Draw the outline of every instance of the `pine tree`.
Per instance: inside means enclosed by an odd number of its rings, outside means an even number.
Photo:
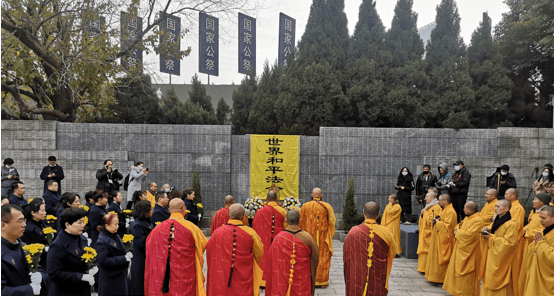
[[[110,122],[146,124],[155,124],[161,122],[163,114],[159,104],[159,100],[154,90],[153,90],[150,76],[144,75],[138,78],[127,77],[121,78],[120,86],[116,87],[114,91],[115,97],[115,104],[113,107],[114,117],[105,119]]]
[[[358,22],[357,22],[350,46],[350,60],[357,60],[364,57],[370,60],[380,60],[380,51],[384,50],[385,28],[376,9],[376,0],[363,0],[359,8]]]
[[[228,115],[231,111],[229,105],[225,102],[223,98],[221,98],[218,103],[216,112],[216,116],[220,125],[225,125],[229,123],[228,116]]]
[[[210,96],[206,94],[206,88],[201,82],[197,74],[195,74],[192,79],[192,89],[189,93],[190,101],[194,104],[198,104],[205,110],[211,113],[214,113],[214,111]]]
[[[283,66],[279,66],[276,62],[271,68],[266,60],[264,65],[264,69],[257,87],[249,114],[249,124],[253,129],[253,133],[260,134],[276,134],[278,130],[277,116],[275,108],[275,103],[279,97],[279,92],[278,87],[283,71]]]
[[[193,182],[192,188],[195,194],[193,201],[194,204],[202,204],[201,185],[199,173],[195,170],[194,169],[192,184]],[[202,215],[204,215],[204,211],[203,208],[199,207],[198,212]]]
[[[179,100],[177,96],[173,87],[172,87],[167,90],[165,95],[163,96],[161,100],[161,104],[162,112],[165,113],[169,111],[175,106],[176,106]]]
[[[233,112],[231,116],[231,119],[233,134],[237,135],[244,134],[252,132],[252,128],[248,124],[249,117],[249,113],[253,102],[254,94],[257,88],[257,83],[255,74],[256,73],[252,72],[244,78],[236,91],[235,89],[232,96],[233,106]]]
[[[508,101],[510,100],[512,83],[507,75],[509,72],[502,63],[502,59],[493,41],[491,33],[491,18],[484,12],[483,19],[478,28],[473,33],[471,39],[471,43],[468,49],[468,61],[470,65],[470,73],[473,83],[476,103],[471,116],[471,121],[475,127],[488,128],[492,128],[499,124],[506,119],[505,114],[507,110]]]
[[[352,227],[357,225],[357,218],[358,214],[357,211],[357,207],[354,200],[355,191],[354,190],[354,177],[351,175],[345,199],[345,202],[343,210],[342,220],[343,226],[345,233],[348,233]]]
[[[417,61],[421,61],[424,53],[424,45],[419,35],[417,25],[417,13],[412,10],[413,0],[398,0],[394,11],[395,13],[392,22],[391,28],[387,33],[385,43],[387,50],[391,53],[392,59],[389,67],[401,67],[405,65],[409,62]]]

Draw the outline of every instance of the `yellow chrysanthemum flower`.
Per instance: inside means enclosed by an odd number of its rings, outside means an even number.
[[[202,204],[201,203],[197,203],[197,207],[202,208],[203,208]]]
[[[84,216],[84,225],[88,224],[88,217],[86,216]]]
[[[44,234],[49,234],[56,233],[58,232],[51,227],[46,227],[48,228],[44,228],[43,231]]]
[[[52,215],[47,215],[46,219],[49,220],[57,220],[57,217]]]
[[[116,215],[118,214],[114,211],[111,211],[107,214],[111,214]]]
[[[132,210],[125,209],[127,210],[123,210],[123,213],[130,214],[132,213]]]
[[[134,237],[133,235],[129,234],[125,234],[122,239],[123,243],[127,243],[128,242],[133,241]]]

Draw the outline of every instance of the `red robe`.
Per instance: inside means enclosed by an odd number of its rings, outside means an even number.
[[[263,246],[255,232],[247,226],[232,226],[235,225],[242,225],[242,222],[238,220],[229,220],[228,224],[219,227],[212,235],[207,245],[206,249],[207,267],[207,295],[229,296],[250,295],[260,295],[259,288],[262,274],[256,261],[260,261],[263,251]],[[230,287],[228,287],[228,283],[230,276],[231,265],[233,250],[233,239],[234,229],[236,236],[236,245],[234,267]]]
[[[269,260],[268,264],[270,271],[270,275],[267,279],[266,288],[266,295],[271,296],[279,296],[286,295],[289,288],[289,282],[291,266],[291,258],[294,242],[295,246],[295,263],[293,269],[293,280],[290,291],[290,296],[310,296],[312,292],[310,262],[311,249],[300,240],[290,233],[283,231],[277,235],[268,253]]]
[[[203,260],[203,255],[206,244],[206,239],[200,229],[190,222],[184,219],[182,215],[178,213],[173,213],[169,219],[162,222],[152,230],[146,241],[145,284],[145,294],[150,296],[153,295],[161,295],[168,296],[172,295],[201,296],[205,295],[204,286],[204,277],[202,272]],[[170,276],[169,293],[161,293],[163,280],[165,275],[168,252],[168,244],[172,222],[174,226],[175,234],[172,243],[170,258]]]
[[[215,215],[213,216],[211,226],[211,233],[213,233],[221,226],[225,225],[228,221],[230,219],[229,212],[229,206],[225,205],[227,206],[217,211]],[[242,221],[245,226],[248,226],[248,218],[247,216],[243,216],[243,221]]]
[[[267,279],[266,275],[270,272],[269,265],[268,253],[273,240],[284,228],[285,215],[273,207],[275,203],[274,201],[256,212],[253,222],[253,228],[259,236],[264,246],[264,254],[260,266],[263,272],[262,286],[265,286],[265,282]],[[272,219],[274,220],[272,224]]]
[[[362,296],[368,279],[367,291],[366,295],[387,295],[388,291],[388,279],[391,269],[392,261],[395,256],[394,241],[393,237],[389,229],[383,226],[376,224],[375,220],[367,219],[363,224],[353,227],[349,232],[346,238],[343,246],[344,266],[344,271],[347,296]],[[370,241],[370,226],[374,231],[374,250],[371,258],[372,262],[372,266],[369,270],[367,266],[368,258],[368,248]],[[368,278],[368,271],[370,274]]]

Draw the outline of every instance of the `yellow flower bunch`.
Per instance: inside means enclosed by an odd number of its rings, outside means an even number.
[[[50,234],[57,233],[57,231],[51,227],[48,227],[43,229],[43,233],[47,235]]]
[[[41,253],[42,253],[44,249],[44,245],[42,244],[30,244],[22,247],[23,250],[27,253],[25,256],[26,260],[29,265],[29,268],[31,272],[37,272],[38,270],[38,264],[40,260]]]
[[[96,250],[90,247],[85,247],[84,249],[85,253],[81,256],[81,259],[86,263],[90,265],[92,265],[93,262],[96,258],[97,254]]]
[[[83,209],[88,212],[89,211],[89,207],[85,205],[80,205],[79,208],[82,209]]]
[[[126,209],[122,211],[124,212],[123,213],[127,214],[131,214],[132,212],[132,210]]]
[[[29,254],[33,255],[37,253],[42,253],[42,252],[44,249],[44,245],[42,244],[30,244],[22,247],[22,249],[28,253]]]
[[[134,237],[133,235],[129,234],[125,234],[122,239],[123,243],[125,243],[133,241]]]
[[[157,222],[155,222],[155,224],[156,226],[160,224],[162,222],[159,221]]]
[[[33,198],[29,198],[31,199],[28,199],[28,203],[31,203],[33,200]]]
[[[203,208],[203,205],[201,203],[197,203],[197,207],[199,208]]]
[[[87,225],[88,223],[88,217],[86,216],[84,216],[84,225]]]
[[[114,211],[111,211],[107,213],[110,214],[116,215],[118,214]]]
[[[47,215],[46,220],[57,220],[57,217],[53,215]]]

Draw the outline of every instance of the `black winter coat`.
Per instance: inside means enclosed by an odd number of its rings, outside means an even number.
[[[398,189],[398,193],[397,194],[399,203],[402,208],[402,213],[411,213],[412,211],[411,194],[414,189],[413,175],[409,174],[398,179],[397,185]],[[400,187],[404,187],[404,189],[400,189]]]
[[[114,238],[106,234],[105,231],[101,231],[95,246],[97,253],[97,261],[99,265],[99,279],[98,292],[99,296],[112,295],[129,295],[129,283],[127,275],[129,262],[125,259],[126,251],[121,238],[116,234]]]
[[[146,254],[146,240],[152,229],[152,226],[149,220],[141,220],[137,219],[130,227],[131,234],[134,236],[133,245],[133,256],[131,268],[131,283],[132,291],[131,295],[144,295],[144,278]]]

